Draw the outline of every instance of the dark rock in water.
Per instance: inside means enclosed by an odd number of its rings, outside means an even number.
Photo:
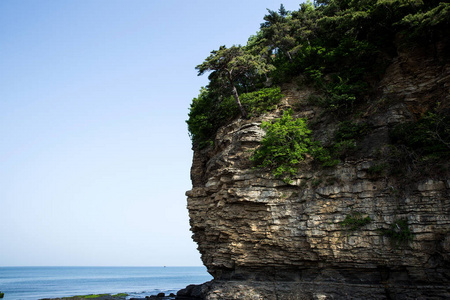
[[[179,291],[178,291],[175,299],[178,300],[195,300],[204,299],[205,294],[203,290],[203,286],[207,285],[209,282],[208,282],[201,285],[190,285],[186,287],[186,288]]]
[[[166,294],[162,292],[156,295],[148,296],[145,297],[145,299],[164,300],[171,300],[175,299],[175,295],[172,293],[168,296],[164,295]]]
[[[93,295],[77,296],[58,298],[43,298],[39,300],[82,300],[86,299],[105,300],[125,300],[127,295],[125,294],[109,295],[111,294],[104,294],[100,295]],[[143,298],[131,298],[128,300],[146,300]]]

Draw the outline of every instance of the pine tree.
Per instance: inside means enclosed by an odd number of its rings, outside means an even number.
[[[259,75],[265,74],[271,70],[272,66],[268,65],[261,59],[259,57],[246,52],[242,46],[233,46],[229,48],[222,46],[217,50],[212,51],[210,56],[206,58],[204,62],[196,67],[198,71],[198,75],[202,75],[208,71],[212,71],[217,74],[214,74],[226,79],[238,106],[242,117],[247,118],[247,113],[242,105],[240,101],[238,92],[235,83],[236,80],[247,75],[248,72],[253,72]]]

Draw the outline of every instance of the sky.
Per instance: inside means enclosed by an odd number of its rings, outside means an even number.
[[[0,0],[0,266],[202,266],[196,243],[191,238],[185,192],[191,188],[190,175],[192,152],[186,122],[190,102],[207,83],[207,75],[198,77],[195,67],[221,45],[245,44],[249,36],[256,33],[268,9],[277,10],[281,2],[265,0],[187,1],[177,0]],[[297,10],[301,1],[285,0],[283,4],[289,10]]]

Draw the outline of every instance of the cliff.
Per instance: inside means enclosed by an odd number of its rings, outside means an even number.
[[[392,150],[392,131],[400,124],[418,120],[424,113],[438,106],[444,111],[450,106],[450,65],[448,61],[448,43],[443,41],[431,46],[400,52],[390,59],[390,63],[383,75],[374,84],[375,90],[352,118],[354,124],[365,124],[364,133],[355,138],[355,147],[349,150],[336,166],[325,168],[309,157],[301,163],[298,174],[288,183],[275,178],[267,169],[254,168],[249,158],[260,143],[266,132],[260,126],[262,122],[279,118],[285,109],[294,108],[294,117],[306,117],[313,128],[314,138],[326,145],[330,145],[343,122],[309,100],[318,92],[315,88],[303,82],[300,77],[282,85],[283,99],[276,109],[257,117],[247,119],[239,118],[219,128],[214,140],[214,146],[195,150],[191,172],[193,187],[187,194],[191,228],[204,264],[215,280],[194,289],[196,294],[206,299],[328,299],[345,298],[378,299],[442,299],[450,297],[450,176],[447,159],[443,159],[438,163],[416,162],[405,157],[408,152],[396,153]]]

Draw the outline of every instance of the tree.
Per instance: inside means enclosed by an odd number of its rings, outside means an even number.
[[[290,17],[291,13],[285,9],[282,3],[278,11],[278,12],[268,9],[268,15],[264,16],[265,22],[261,24],[261,28],[264,38],[270,43],[269,48],[272,51],[277,52],[280,50],[287,56],[290,62],[292,62],[292,55],[291,53],[294,49],[296,45],[296,41],[291,32],[293,28],[290,23],[291,18]]]
[[[232,94],[239,108],[242,117],[247,118],[247,113],[241,103],[235,82],[238,79],[248,75],[250,73],[255,73],[259,75],[265,74],[274,68],[272,66],[267,64],[259,57],[246,52],[242,46],[233,46],[229,48],[222,46],[217,50],[212,51],[210,56],[206,58],[204,62],[196,67],[198,71],[198,75],[203,75],[205,72],[212,71],[220,77],[225,78],[231,88]]]

